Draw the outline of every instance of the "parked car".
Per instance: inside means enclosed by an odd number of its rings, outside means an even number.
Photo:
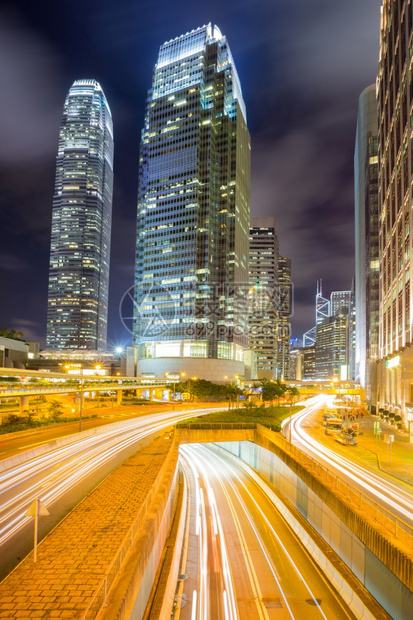
[[[350,445],[354,446],[357,445],[357,441],[355,437],[352,435],[347,433],[343,433],[341,434],[336,436],[335,438],[340,444],[345,445]]]

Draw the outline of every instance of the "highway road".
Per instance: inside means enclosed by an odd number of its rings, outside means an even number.
[[[337,473],[342,479],[347,481],[374,502],[383,507],[409,526],[413,528],[413,489],[407,485],[389,477],[383,472],[373,472],[366,463],[362,463],[356,458],[358,447],[342,447],[334,441],[334,448],[328,446],[332,444],[331,437],[321,439],[322,434],[316,432],[315,426],[319,426],[322,417],[318,412],[321,406],[327,403],[328,407],[332,407],[332,397],[320,395],[308,400],[305,409],[292,417],[291,432],[291,438],[293,445],[304,451],[332,471]],[[290,430],[287,423],[283,428],[288,439]],[[314,416],[317,412],[317,421],[314,426]]]
[[[26,511],[35,499],[39,498],[46,507],[50,514],[39,519],[39,541],[71,510],[115,468],[128,457],[136,452],[151,436],[160,434],[168,427],[180,420],[209,412],[211,409],[194,409],[181,412],[164,412],[131,419],[101,427],[91,436],[79,434],[79,439],[73,443],[53,450],[10,469],[0,474],[0,579],[4,578],[33,548],[33,518],[24,516]]]
[[[181,445],[181,460],[189,488],[187,529],[184,541],[177,606],[173,616],[174,620],[240,619],[251,620],[293,619],[298,620],[349,619],[354,617],[314,563],[286,522],[261,489],[236,463],[209,445]]]

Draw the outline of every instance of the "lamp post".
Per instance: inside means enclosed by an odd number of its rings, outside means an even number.
[[[83,431],[82,430],[82,416],[83,412],[84,396],[84,389],[83,391],[84,385],[84,381],[83,366],[81,369],[81,391],[80,396],[79,417],[79,432]]]

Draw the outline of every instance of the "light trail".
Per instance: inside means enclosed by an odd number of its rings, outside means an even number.
[[[183,467],[191,470],[208,490],[207,494],[210,499],[218,526],[218,536],[221,549],[222,567],[222,591],[208,591],[209,601],[219,597],[223,601],[224,617],[229,619],[241,617],[237,609],[237,598],[233,584],[234,578],[233,574],[240,570],[239,561],[231,564],[231,554],[227,553],[225,532],[235,530],[237,538],[233,544],[241,554],[244,562],[243,572],[247,577],[250,593],[249,600],[254,600],[256,612],[253,616],[261,620],[271,620],[265,602],[262,586],[279,595],[283,605],[282,617],[294,620],[302,620],[302,602],[312,602],[311,618],[319,618],[323,620],[333,617],[325,614],[322,608],[312,586],[278,534],[274,525],[250,490],[253,486],[255,492],[262,493],[250,479],[245,483],[246,476],[231,460],[224,457],[212,448],[199,445],[185,445],[180,448]],[[345,618],[353,618],[351,612],[344,609],[342,601],[337,599],[334,592],[334,600],[340,611],[336,617]],[[291,571],[302,585],[297,603],[296,585],[292,596],[290,591]],[[200,566],[206,568],[205,558],[199,557]],[[194,616],[194,610],[192,606],[191,619],[202,619],[201,615]],[[318,568],[313,567],[312,579],[319,574]],[[331,593],[334,590],[323,581],[323,587]],[[219,492],[221,499],[218,503],[214,487]],[[243,599],[247,596],[244,591],[237,595]],[[230,515],[233,525],[229,526],[228,515]],[[290,534],[294,540],[295,546],[297,541],[295,535]],[[306,555],[306,551],[300,552]]]
[[[382,475],[373,472],[350,459],[342,456],[330,448],[319,442],[308,434],[303,427],[309,417],[326,402],[331,405],[332,396],[320,396],[313,398],[307,408],[292,417],[292,440],[294,444],[343,478],[349,480],[353,486],[360,489],[365,495],[413,527],[413,496],[400,488]]]
[[[169,412],[153,414],[139,418],[134,418],[115,424],[99,427],[93,435],[85,437],[80,436],[78,441],[55,449],[5,471],[0,474],[0,547],[12,540],[31,519],[25,516],[26,510],[35,499],[40,498],[51,513],[54,503],[67,496],[75,486],[84,482],[88,477],[98,474],[99,468],[114,462],[124,454],[126,458],[134,452],[134,447],[138,448],[140,442],[152,434],[157,433],[183,419],[210,412],[213,408],[173,413]]]
[[[180,459],[185,471],[189,469],[195,482],[194,491],[199,500],[196,504],[196,524],[200,519],[201,527],[196,526],[196,534],[199,538],[198,547],[199,579],[198,577],[199,590],[197,598],[192,601],[191,619],[204,620],[209,620],[213,617],[223,617],[227,620],[238,620],[239,617],[237,607],[225,538],[220,516],[218,511],[214,492],[205,473],[198,460],[189,452],[184,451]],[[212,584],[212,574],[217,576],[217,584]]]

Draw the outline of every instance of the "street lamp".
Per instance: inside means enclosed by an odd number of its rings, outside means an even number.
[[[84,370],[82,366],[80,373],[81,371],[81,387],[80,396],[79,417],[79,432],[83,431],[82,430],[82,416],[83,412],[84,396],[84,389],[83,391],[84,385],[84,374],[83,372]]]

